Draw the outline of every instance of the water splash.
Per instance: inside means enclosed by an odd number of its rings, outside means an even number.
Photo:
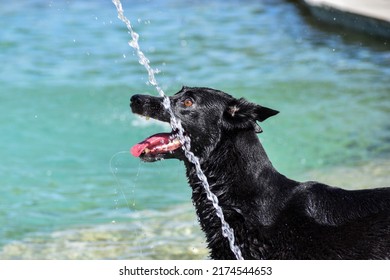
[[[158,84],[154,75],[160,71],[154,69],[150,66],[150,62],[141,50],[138,42],[139,38],[139,34],[134,31],[130,21],[125,17],[122,5],[120,0],[112,0],[118,12],[118,18],[126,24],[132,39],[129,44],[136,52],[139,59],[139,63],[145,67],[147,71],[149,83],[155,87],[158,93],[163,99],[163,103],[164,107],[168,112],[170,116],[170,123],[173,130],[178,132],[178,139],[180,140],[184,152],[189,161],[195,165],[196,173],[206,192],[207,197],[211,202],[216,211],[217,216],[220,218],[222,226],[222,233],[224,237],[228,239],[230,248],[238,260],[243,260],[242,254],[240,248],[235,243],[234,231],[226,221],[222,209],[219,205],[218,198],[210,189],[207,178],[201,168],[199,160],[190,150],[190,138],[184,134],[184,130],[182,127],[181,122],[174,114],[170,105],[170,100],[169,98]]]
[[[117,174],[117,168],[114,168],[113,165],[113,160],[120,154],[128,153],[128,151],[121,151],[116,153],[111,157],[111,158],[109,162],[109,167],[113,176],[115,179],[117,186],[118,189],[119,187],[120,192],[126,203],[128,209],[131,210],[131,208],[124,192],[119,181]],[[116,206],[118,202],[119,201],[115,201]],[[115,191],[117,194],[117,189]]]

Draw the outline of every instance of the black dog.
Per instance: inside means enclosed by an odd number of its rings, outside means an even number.
[[[350,191],[332,187],[316,182],[298,182],[287,178],[276,171],[267,156],[256,134],[262,131],[256,121],[263,121],[279,112],[251,103],[243,99],[236,99],[223,92],[207,88],[184,88],[170,98],[172,109],[177,118],[181,120],[185,133],[191,138],[191,150],[199,159],[212,191],[217,195],[226,220],[234,230],[237,244],[240,248],[244,259],[390,259],[390,188]],[[175,137],[176,131],[154,135],[131,148],[132,154],[148,162],[170,158],[176,158],[184,161],[189,182],[192,188],[192,198],[202,229],[205,232],[212,259],[235,259],[227,240],[222,236],[221,223],[208,199],[195,171],[194,165],[187,160],[181,147],[181,143]],[[136,95],[131,98],[131,108],[134,113],[153,118],[165,122],[169,122],[169,115],[163,105],[161,98],[143,95]]]

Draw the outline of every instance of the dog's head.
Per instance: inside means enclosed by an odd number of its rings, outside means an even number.
[[[191,141],[191,151],[198,157],[205,157],[205,153],[209,153],[219,142],[222,136],[227,133],[237,133],[250,130],[256,133],[263,132],[258,123],[278,113],[278,111],[265,107],[251,103],[242,98],[237,99],[221,91],[208,88],[201,88],[183,87],[180,91],[173,96],[169,97],[172,110],[176,118],[180,120],[186,135],[190,137]],[[177,132],[173,131],[170,133],[162,133],[156,134],[148,138],[132,147],[131,152],[134,156],[139,157],[143,160],[151,162],[162,159],[175,158],[183,160],[185,159],[180,142],[176,136]],[[145,95],[135,95],[131,97],[130,107],[133,113],[159,120],[165,122],[170,122],[170,116],[168,112],[164,107],[162,98]]]

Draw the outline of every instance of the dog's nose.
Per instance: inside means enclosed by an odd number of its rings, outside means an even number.
[[[130,102],[133,104],[140,104],[141,102],[141,95],[135,94],[137,95],[133,95],[130,99]]]
[[[150,102],[148,97],[144,95],[136,94],[137,95],[133,95],[130,99],[130,107],[133,108],[139,108],[143,107],[149,103]]]

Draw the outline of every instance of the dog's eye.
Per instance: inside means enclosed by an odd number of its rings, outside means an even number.
[[[193,105],[193,101],[191,99],[187,98],[188,99],[185,99],[183,104],[184,104],[185,107],[191,107]]]

